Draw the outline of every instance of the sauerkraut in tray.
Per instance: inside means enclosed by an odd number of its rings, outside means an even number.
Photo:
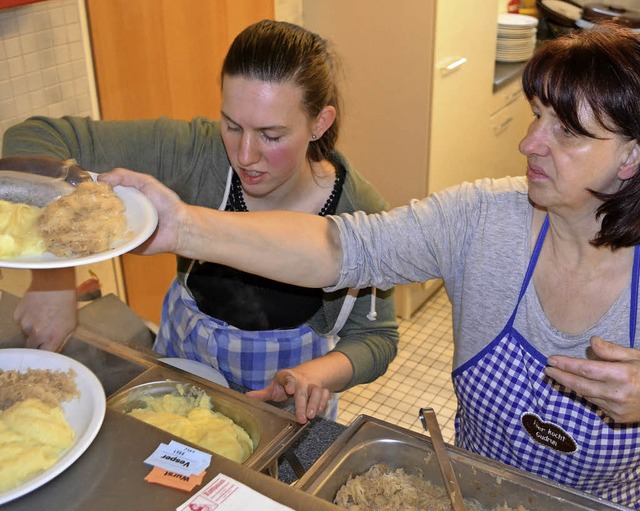
[[[424,479],[417,474],[409,474],[401,468],[395,470],[383,464],[375,464],[364,474],[351,477],[337,492],[334,503],[339,506],[349,511],[451,511],[450,501],[443,486],[437,486]],[[524,507],[520,506],[513,508],[505,506],[499,506],[491,510],[484,509],[471,500],[465,499],[465,510],[470,511],[527,511]]]

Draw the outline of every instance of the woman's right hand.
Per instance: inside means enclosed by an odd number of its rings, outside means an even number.
[[[75,272],[73,268],[46,270],[32,270],[32,283],[14,310],[14,320],[24,332],[26,339],[26,347],[51,351],[60,351],[67,339],[71,336],[77,325],[77,304],[75,280]]]
[[[152,202],[158,213],[158,225],[156,230],[150,238],[133,252],[138,254],[149,255],[165,252],[177,253],[181,231],[181,225],[180,221],[183,217],[186,204],[182,202],[178,195],[152,176],[122,168],[118,168],[98,176],[98,180],[110,183],[113,186],[119,186],[133,187],[139,190]]]

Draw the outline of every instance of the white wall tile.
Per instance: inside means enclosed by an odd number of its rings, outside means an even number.
[[[49,13],[52,27],[63,27],[67,23],[65,16],[64,9],[61,5],[60,7],[56,6],[56,7],[49,10]]]
[[[40,64],[42,68],[50,67],[55,65],[55,54],[53,48],[50,47],[46,48],[40,48],[37,54],[39,58]]]
[[[2,34],[2,38],[15,36],[19,34],[17,19],[14,15],[8,15],[6,16],[0,16],[0,34]]]
[[[24,61],[21,55],[17,57],[7,59],[9,70],[9,77],[13,79],[18,79],[25,74],[25,68]]]
[[[43,76],[44,86],[50,86],[59,83],[60,79],[58,73],[58,69],[55,67],[41,67]]]
[[[0,81],[0,101],[7,101],[13,96],[13,92],[11,82],[7,80],[5,81]]]
[[[14,95],[24,94],[29,92],[28,80],[27,75],[22,75],[15,78],[11,81],[11,88]]]
[[[68,28],[65,26],[59,26],[52,28],[51,32],[53,40],[53,44],[56,49],[63,48],[68,41]]]
[[[43,75],[41,71],[38,70],[27,75],[28,87],[28,91],[34,91],[43,88],[44,84]]]
[[[19,56],[22,54],[22,50],[20,42],[20,38],[16,37],[10,37],[3,40],[6,58],[14,58]]]
[[[53,36],[51,30],[42,30],[35,33],[36,39],[36,45],[38,50],[47,50],[53,48]]]
[[[26,73],[30,73],[41,72],[42,67],[40,55],[34,50],[34,52],[26,54],[23,57],[25,65],[25,69]]]

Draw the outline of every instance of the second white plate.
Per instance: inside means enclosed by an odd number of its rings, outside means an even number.
[[[61,473],[75,462],[85,451],[93,441],[100,429],[103,422],[106,410],[106,401],[103,387],[95,374],[82,364],[66,356],[52,352],[32,349],[0,349],[0,370],[15,370],[23,372],[29,369],[42,369],[66,371],[72,368],[76,375],[76,384],[81,396],[62,404],[63,411],[70,425],[76,433],[74,443],[51,468],[26,481],[16,488],[0,494],[0,505],[27,494],[43,485]]]

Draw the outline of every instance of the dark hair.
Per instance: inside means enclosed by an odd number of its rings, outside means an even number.
[[[524,93],[530,101],[535,96],[546,106],[553,109],[564,126],[575,134],[594,137],[580,121],[580,106],[588,105],[592,111],[595,119],[603,128],[628,140],[640,140],[640,37],[632,31],[609,23],[604,23],[595,27],[549,41],[539,49],[525,67],[522,80]],[[636,169],[635,175],[624,182],[616,192],[607,194],[591,191],[604,202],[597,210],[596,217],[602,216],[601,228],[592,242],[596,247],[606,245],[615,248],[640,244],[640,169]]]
[[[334,150],[337,141],[341,119],[340,96],[337,86],[335,57],[329,52],[327,43],[323,38],[299,26],[289,23],[270,20],[263,20],[244,29],[233,41],[223,63],[221,75],[221,84],[225,75],[238,76],[274,83],[282,83],[290,81],[303,90],[303,107],[310,118],[316,117],[325,106],[334,106],[337,114],[332,125],[319,139],[311,141],[306,156],[312,161],[320,161],[329,157]]]

